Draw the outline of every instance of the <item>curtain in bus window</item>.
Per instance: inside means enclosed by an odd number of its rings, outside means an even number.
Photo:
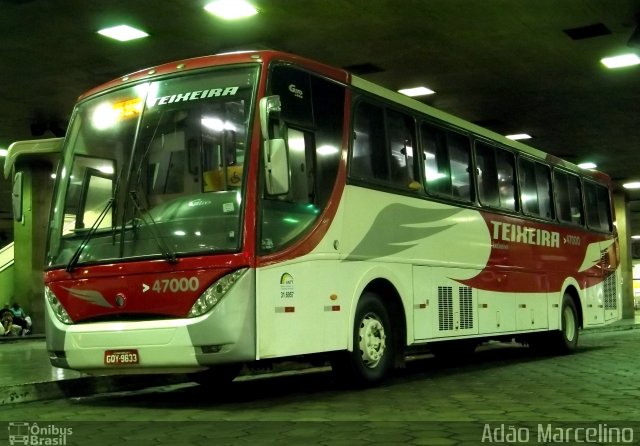
[[[388,170],[385,147],[384,126],[384,121],[383,110],[379,107],[366,103],[360,103],[357,108],[355,117],[354,132],[354,139],[351,170],[353,176],[365,179],[387,180],[388,176]]]
[[[582,203],[580,183],[578,177],[555,169],[554,174],[554,187],[556,195],[556,208],[559,220],[562,222],[583,225]]]
[[[513,154],[481,142],[476,142],[476,161],[478,170],[477,175],[479,200],[483,205],[500,208],[508,210],[514,210],[517,208],[516,204],[514,180],[515,176],[515,163]]]
[[[463,135],[423,123],[421,127],[421,137],[422,149],[425,166],[425,177],[427,190],[432,193],[440,194],[466,201],[471,201],[470,160],[470,154],[469,139]]]
[[[478,194],[481,204],[492,207],[499,207],[498,184],[498,179],[495,160],[494,151],[493,147],[479,142],[475,145],[477,169],[477,176]]]
[[[448,140],[451,169],[451,177],[452,193],[453,197],[467,201],[471,201],[470,158],[470,154],[469,141],[467,137],[449,131]]]
[[[609,197],[608,190],[604,187],[587,181],[585,184],[585,199],[587,222],[588,226],[592,229],[602,231],[611,231],[611,218]]]
[[[387,129],[389,144],[389,150],[391,169],[391,181],[404,189],[411,188],[415,180],[414,162],[415,134],[413,126],[413,121],[410,117],[395,111],[387,110]]]
[[[524,212],[529,215],[550,219],[554,218],[552,203],[552,196],[550,174],[548,166],[533,161],[520,158],[520,183],[521,199]]]
[[[496,162],[498,177],[497,176],[498,181],[500,204],[500,208],[513,211],[518,209],[518,201],[516,197],[516,192],[515,181],[516,177],[515,172],[515,159],[512,153],[504,150],[496,149]]]

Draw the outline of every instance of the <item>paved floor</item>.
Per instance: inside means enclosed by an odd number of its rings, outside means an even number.
[[[215,390],[188,383],[124,392],[5,405],[0,414],[0,443],[5,438],[16,443],[26,430],[42,444],[55,444],[52,440],[65,439],[65,445],[100,445],[133,442],[137,445],[298,445],[440,445],[463,446],[487,443],[516,444],[640,444],[640,388],[638,384],[640,329],[614,331],[597,330],[582,333],[579,351],[569,356],[541,356],[522,346],[486,345],[468,360],[458,364],[443,363],[429,356],[414,361],[382,385],[371,389],[353,390],[338,388],[328,373],[322,371],[239,381]]]
[[[170,376],[113,377],[90,376],[78,372],[53,367],[50,365],[43,336],[34,335],[21,338],[0,338],[0,405],[21,402],[86,395],[123,389],[127,390],[152,386],[185,382],[188,381],[187,377],[178,375]],[[590,331],[631,329],[636,327],[640,328],[640,312],[637,312],[635,320],[626,319],[609,326],[594,329]]]

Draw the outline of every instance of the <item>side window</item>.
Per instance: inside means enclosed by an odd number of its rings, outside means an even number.
[[[480,203],[484,205],[513,211],[517,209],[517,201],[515,195],[515,164],[514,155],[508,151],[502,150],[481,142],[476,142],[475,149],[477,168],[477,173],[478,192]]]
[[[608,189],[601,185],[593,183],[589,181],[585,181],[584,185],[585,195],[585,204],[588,227],[595,230],[608,232],[612,230],[612,221],[610,199]]]
[[[582,225],[584,224],[581,185],[578,177],[558,170],[554,170],[554,186],[556,197],[556,207],[558,218],[561,222]]]
[[[416,176],[414,151],[415,143],[415,132],[413,119],[409,116],[393,110],[386,110],[382,107],[365,102],[361,102],[357,107],[355,116],[353,148],[350,171],[351,176],[358,178],[391,184],[398,188],[415,190],[419,188],[419,184],[415,182]]]
[[[353,149],[350,173],[352,176],[365,179],[386,180],[388,176],[388,169],[384,145],[385,145],[384,130],[384,116],[382,108],[371,104],[362,102],[357,107],[354,120]]]
[[[544,164],[523,158],[519,158],[519,173],[520,197],[524,213],[528,215],[549,219],[554,219],[552,203],[552,196],[550,174],[550,169]]]
[[[421,126],[421,142],[425,168],[426,190],[431,193],[439,194],[465,201],[471,201],[472,197],[470,171],[470,153],[469,140],[466,136],[424,123]]]

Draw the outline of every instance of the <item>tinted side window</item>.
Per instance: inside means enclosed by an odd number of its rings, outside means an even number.
[[[556,170],[554,172],[554,186],[556,197],[556,207],[558,218],[561,222],[582,225],[584,224],[581,187],[579,179],[577,176]]]
[[[357,107],[355,116],[353,149],[351,161],[350,173],[353,177],[385,183],[401,189],[410,190],[417,190],[416,176],[416,166],[414,154],[415,142],[415,129],[413,119],[409,116],[393,110],[387,110],[380,106],[362,102]]]
[[[448,196],[459,200],[468,201],[472,200],[469,138],[463,135],[424,123],[421,126],[421,141],[424,163],[426,188],[429,192]]]
[[[477,180],[479,200],[483,205],[510,210],[517,210],[517,201],[515,195],[515,162],[513,154],[511,153],[477,141],[476,146]]]
[[[414,159],[415,135],[413,119],[406,115],[392,110],[387,110],[387,129],[389,144],[389,150],[391,169],[391,181],[401,188],[409,188],[416,178],[415,164]]]
[[[550,219],[554,218],[553,214],[550,169],[546,165],[530,160],[520,158],[519,163],[519,173],[520,195],[523,210],[525,214]]]
[[[388,169],[385,150],[384,123],[384,114],[382,108],[365,102],[358,104],[356,111],[354,122],[353,149],[351,167],[350,171],[351,175],[359,178],[368,179],[386,180],[388,177]]]
[[[608,188],[585,180],[584,188],[585,192],[585,204],[588,226],[592,229],[602,231],[611,231],[612,227],[612,222],[611,209]]]

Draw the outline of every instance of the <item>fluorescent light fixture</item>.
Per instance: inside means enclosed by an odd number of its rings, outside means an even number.
[[[506,138],[513,140],[519,140],[530,139],[532,138],[531,135],[524,133],[520,133],[522,134],[516,134],[506,135]]]
[[[127,41],[149,36],[146,32],[137,29],[126,25],[120,25],[118,26],[112,27],[99,30],[98,33],[105,36],[121,41]]]
[[[254,6],[243,0],[217,0],[207,4],[204,8],[206,11],[219,17],[226,20],[232,20],[252,16],[258,12]]]
[[[630,237],[633,239],[640,239],[640,235],[634,235]]]
[[[586,162],[578,164],[578,168],[579,167],[583,169],[594,169],[598,166],[595,163],[591,162]]]
[[[623,184],[623,187],[626,189],[640,189],[640,182],[631,182]]]
[[[428,95],[433,94],[436,92],[432,90],[423,86],[418,87],[403,89],[398,90],[399,93],[412,97]]]
[[[6,149],[0,149],[0,157],[6,157],[8,153],[8,150]]]
[[[632,53],[611,57],[601,59],[601,63],[607,67],[611,69],[625,67],[640,64],[640,57],[633,53]]]

